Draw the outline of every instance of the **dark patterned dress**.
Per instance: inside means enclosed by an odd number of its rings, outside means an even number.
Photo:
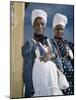
[[[73,53],[74,51],[74,47],[73,43],[70,42],[66,40],[62,39],[61,39],[58,41],[55,40],[57,39],[54,39],[56,47],[57,49],[58,47],[58,52],[59,52],[61,57],[63,69],[64,71],[64,73],[69,83],[70,87],[64,91],[63,92],[64,95],[73,95],[74,93],[74,58],[72,61],[69,56],[66,57],[67,50],[66,49],[66,45],[68,45],[72,51]]]

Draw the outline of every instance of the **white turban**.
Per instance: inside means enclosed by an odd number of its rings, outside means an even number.
[[[64,15],[58,13],[56,14],[55,15],[53,19],[53,29],[54,29],[56,25],[60,24],[61,25],[65,28],[65,27],[67,23],[67,17]]]
[[[38,17],[42,17],[44,19],[45,25],[46,27],[47,19],[47,13],[44,11],[40,9],[36,9],[32,11],[31,19],[32,23],[33,26],[34,20]]]

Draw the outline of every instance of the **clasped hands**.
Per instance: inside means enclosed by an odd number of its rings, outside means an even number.
[[[47,53],[42,56],[40,56],[40,60],[45,62],[49,60],[52,60],[56,58],[56,54],[52,53],[53,54],[49,53]]]

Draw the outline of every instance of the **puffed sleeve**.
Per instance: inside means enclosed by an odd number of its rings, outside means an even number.
[[[27,97],[33,96],[32,95],[34,92],[33,84],[32,79],[32,70],[35,58],[34,60],[34,51],[33,46],[31,42],[27,41],[26,44],[23,45],[22,49],[23,63],[23,80],[25,84],[26,90],[26,94],[25,92],[26,96]]]
[[[74,55],[74,43],[70,42],[66,40],[65,41],[65,42],[69,47],[71,50],[73,54]],[[73,59],[69,59],[71,58],[68,56],[68,60],[70,60],[72,65],[74,68],[74,57],[73,58]]]
[[[24,59],[25,57],[26,61],[27,62],[29,54],[31,53],[31,46],[28,40],[23,46],[22,49],[22,55]]]
[[[69,45],[72,51],[73,55],[74,55],[74,44],[71,42],[69,42]],[[74,70],[74,56],[73,59],[71,60],[70,60],[72,64]]]
[[[65,72],[63,70],[61,58],[59,57],[57,49],[54,47],[53,48],[53,52],[56,56],[54,60],[54,61],[57,66],[59,70],[60,68],[60,71]]]
[[[73,53],[74,53],[74,43],[70,42],[66,40],[65,39],[65,43],[69,46]]]
[[[55,64],[57,65],[58,69],[60,69],[61,72],[64,72],[62,65],[62,62],[60,57],[58,55],[55,60]]]
[[[58,68],[59,69],[63,72],[62,62],[60,57],[59,56],[56,45],[53,39],[51,39],[52,52],[56,55],[55,56],[54,62]]]

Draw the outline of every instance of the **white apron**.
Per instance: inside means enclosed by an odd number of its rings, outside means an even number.
[[[32,73],[33,77],[32,75],[33,79],[33,83],[34,89],[35,91],[34,96],[45,96],[58,95],[62,95],[62,91],[59,89],[58,82],[58,77],[57,68],[54,62],[49,60],[50,61],[44,62],[42,60],[42,62],[37,58],[36,57],[35,62],[33,68],[33,75]]]

